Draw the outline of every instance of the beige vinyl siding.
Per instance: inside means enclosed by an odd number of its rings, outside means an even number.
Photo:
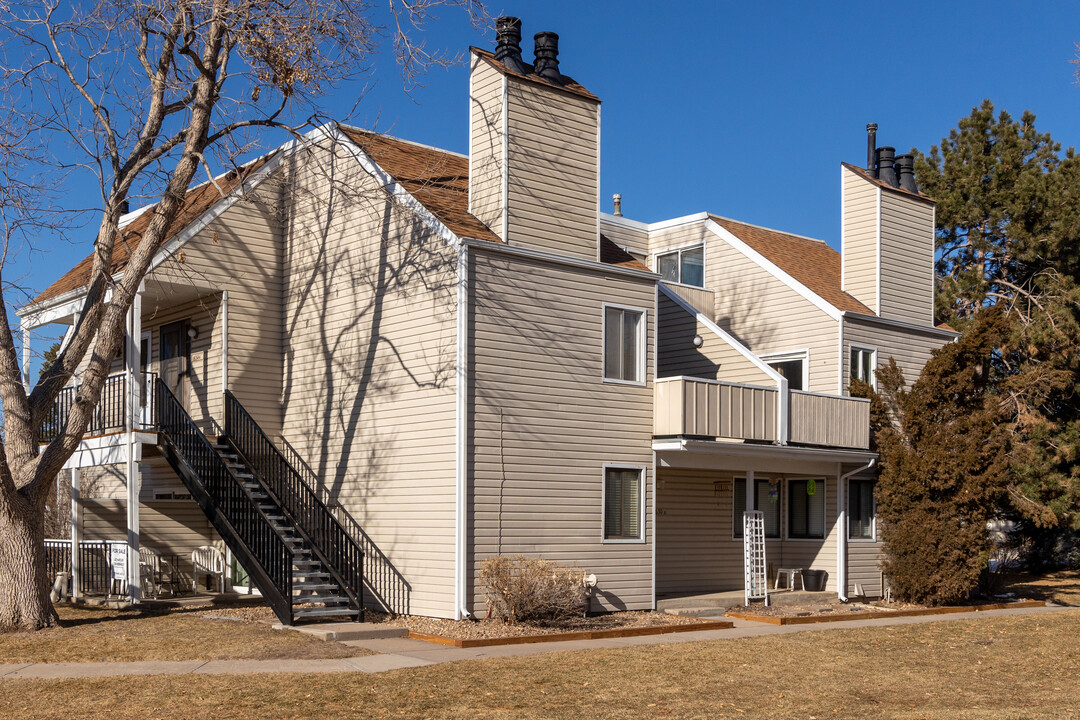
[[[665,282],[664,286],[674,293],[697,311],[712,321],[712,313],[715,306],[715,295],[714,290],[686,285]]]
[[[647,230],[628,226],[600,219],[600,232],[617,245],[636,255],[648,256],[649,251],[649,234]]]
[[[195,501],[144,501],[139,506],[140,528],[140,545],[157,551],[162,554],[176,554],[181,574],[189,578],[192,569],[191,554],[197,547],[212,544],[220,538]],[[127,541],[127,502],[119,500],[87,500],[82,503],[83,540],[104,540]]]
[[[507,243],[547,251],[595,261],[598,252],[599,146],[599,102],[508,77],[507,104],[508,222]]]
[[[881,304],[878,313],[883,318],[930,326],[933,321],[934,299],[934,206],[927,202],[904,196],[899,193],[884,191],[881,198],[882,247],[881,254]]]
[[[915,329],[900,328],[876,322],[869,318],[865,320],[845,317],[843,372],[845,393],[850,380],[850,354],[852,345],[876,350],[877,368],[886,365],[891,356],[903,372],[906,383],[909,387],[919,376],[934,350],[946,344],[951,338],[929,327],[923,333]]]
[[[653,346],[656,282],[604,271],[549,263],[474,248],[470,250],[471,328],[469,364],[473,413],[470,420],[473,538],[471,610],[482,612],[486,601],[476,579],[479,562],[492,555],[522,553],[576,566],[598,576],[595,609],[648,608],[652,605],[651,453]],[[639,386],[602,381],[602,331],[605,302],[646,309],[648,319],[646,384]],[[603,464],[646,468],[644,543],[602,543]]]
[[[657,595],[730,591],[743,589],[743,539],[732,537],[736,515],[733,504],[735,478],[744,483],[745,473],[721,471],[662,468],[659,472],[657,508]],[[826,476],[825,518],[826,536],[825,540],[766,539],[766,553],[769,587],[773,585],[777,568],[800,567],[828,572],[826,590],[835,591],[837,525],[836,521],[835,476]],[[788,492],[786,480],[781,480],[783,487],[780,493],[781,533],[786,537]],[[757,472],[757,479],[772,477],[771,473]],[[817,492],[823,491],[820,481]]]
[[[470,103],[470,212],[501,237],[503,231],[503,210],[504,206],[503,189],[503,126],[504,118],[503,95],[505,76],[484,60],[473,54],[470,81],[471,94]]]
[[[882,596],[881,574],[880,563],[883,551],[880,539],[880,528],[876,528],[875,538],[871,540],[861,539],[849,539],[847,548],[848,586],[847,590],[849,594],[855,593],[855,583],[861,584],[863,593],[868,596]],[[861,473],[852,477],[851,480],[864,479],[875,479],[875,474]]]
[[[842,167],[842,206],[843,210],[842,225],[842,289],[876,312],[879,312],[878,283],[878,218],[879,202],[882,192],[877,186],[848,169]]]
[[[456,253],[401,204],[388,197],[343,149],[334,154],[320,148],[314,158],[298,154],[288,170],[293,190],[286,202],[290,223],[286,238],[284,435],[387,558],[388,574],[399,573],[412,590],[401,610],[422,615],[453,617],[454,608]],[[332,189],[321,167],[332,170],[337,181]]]
[[[658,294],[659,317],[658,321],[657,378],[683,375],[723,381],[771,386],[775,383],[769,376],[720,337],[662,293]],[[701,348],[693,347],[694,335],[700,336],[703,341]]]

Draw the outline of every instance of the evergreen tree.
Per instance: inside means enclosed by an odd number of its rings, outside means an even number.
[[[966,331],[987,308],[997,307],[1012,320],[997,349],[1000,372],[995,389],[1012,437],[1009,494],[1011,508],[1021,517],[1041,527],[1058,525],[1080,529],[1080,468],[1076,465],[1080,452],[1080,162],[1071,148],[1062,153],[1060,145],[1035,128],[1035,115],[1025,111],[1018,122],[986,100],[925,155],[916,151],[916,170],[921,189],[937,200],[937,319]]]
[[[894,594],[903,601],[940,604],[964,600],[977,583],[990,551],[987,523],[996,516],[1008,493],[1010,434],[995,385],[1003,370],[996,349],[1011,330],[1009,317],[999,309],[981,314],[961,339],[938,350],[910,390],[905,390],[904,376],[893,360],[877,372],[879,393],[862,383],[854,392],[870,396],[881,469],[877,490],[877,509],[885,555],[882,568],[889,577]]]

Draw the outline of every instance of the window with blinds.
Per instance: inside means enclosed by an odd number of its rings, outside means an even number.
[[[788,486],[788,537],[796,539],[817,539],[825,537],[825,479],[811,479],[809,480],[790,480]]]
[[[639,383],[644,382],[644,357],[645,349],[644,334],[645,328],[644,313],[640,311],[612,306],[604,306],[604,341],[603,376],[605,380]]]
[[[604,540],[641,540],[643,536],[642,519],[643,483],[642,479],[643,473],[641,469],[633,468],[605,468],[604,501],[604,519],[603,536]]]
[[[755,483],[755,496],[754,509],[762,511],[764,515],[765,534],[767,538],[780,538],[780,482],[773,483],[768,480],[758,479]],[[746,478],[734,478],[733,507],[733,537],[740,539],[743,535],[743,514],[746,509]]]
[[[874,526],[875,505],[874,490],[875,482],[871,480],[850,480],[848,488],[848,513],[849,539],[872,539],[874,535]]]

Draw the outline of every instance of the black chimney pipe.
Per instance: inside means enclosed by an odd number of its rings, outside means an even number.
[[[896,156],[896,165],[899,175],[899,186],[903,189],[913,193],[919,192],[914,177],[914,157],[910,154]]]
[[[522,59],[520,46],[521,36],[521,22],[519,18],[510,16],[503,16],[496,19],[497,41],[494,57],[513,72],[524,75],[528,72]]]
[[[893,187],[898,187],[897,175],[894,166],[894,162],[895,148],[886,146],[877,148],[877,178],[886,184]]]
[[[876,156],[875,152],[876,142],[876,134],[878,127],[876,123],[868,123],[866,127],[867,133],[867,169],[872,177],[876,177]]]
[[[554,32],[547,31],[535,34],[534,39],[535,44],[534,49],[535,55],[534,72],[550,82],[560,85],[564,83],[558,67],[558,42],[559,36]]]

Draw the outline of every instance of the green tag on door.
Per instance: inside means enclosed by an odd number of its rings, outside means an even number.
[[[812,496],[816,493],[816,484],[815,480],[811,479],[806,482],[806,489],[807,495]]]

